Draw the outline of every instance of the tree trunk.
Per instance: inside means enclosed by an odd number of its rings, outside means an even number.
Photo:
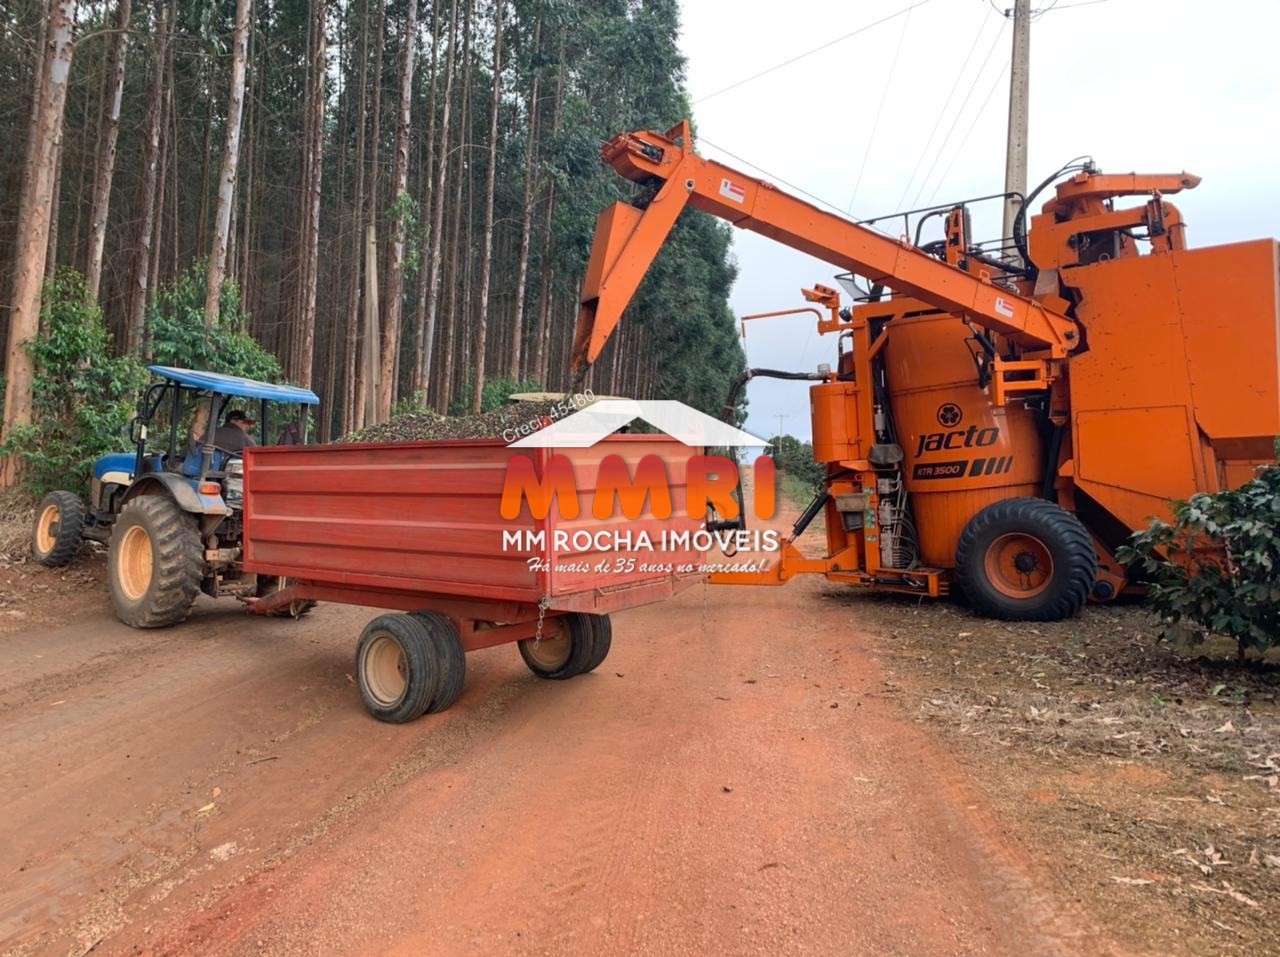
[[[442,344],[440,387],[436,407],[438,412],[445,413],[451,404],[455,387],[454,379],[457,336],[459,321],[458,257],[469,254],[463,239],[462,201],[470,164],[468,158],[470,66],[472,0],[467,0],[464,12],[462,54],[457,67],[463,75],[463,86],[459,105],[460,151],[454,199],[451,259],[450,307],[445,317],[446,321]]]
[[[164,87],[170,31],[169,24],[169,10],[163,0],[156,0],[156,27],[154,59],[144,127],[142,174],[136,207],[137,213],[137,236],[124,333],[124,344],[127,352],[136,355],[141,353],[144,316],[148,298],[151,243],[154,224],[155,198],[159,168],[160,126],[164,110]]]
[[[527,116],[526,153],[525,157],[520,248],[513,308],[514,312],[511,327],[511,343],[507,374],[514,380],[521,378],[521,370],[523,343],[523,328],[534,201],[537,164],[538,100],[540,85],[540,72],[535,72],[528,97]],[[536,56],[540,40],[541,22],[539,18],[534,27],[533,48]]]
[[[50,202],[49,227],[45,265],[45,279],[52,278],[57,266],[58,235],[60,218],[62,173],[63,167],[63,130],[60,124],[56,137],[53,153],[53,182]]]
[[[438,312],[440,277],[443,254],[443,232],[450,136],[450,117],[457,31],[456,24],[457,0],[451,0],[450,15],[450,38],[446,58],[439,154],[433,200],[434,204],[431,229],[428,239],[431,245],[425,323],[422,344],[420,380],[426,385],[426,377],[431,375],[436,321]],[[445,390],[442,384],[436,384],[437,396]]]
[[[543,233],[541,263],[542,279],[538,318],[534,339],[533,373],[541,387],[547,388],[547,352],[546,345],[552,290],[552,280],[554,271],[551,259],[553,244],[553,219],[555,203],[555,183],[553,179],[549,184]]]
[[[355,187],[351,226],[351,274],[348,292],[347,323],[347,363],[344,394],[343,434],[364,426],[364,372],[359,362],[360,308],[360,292],[363,239],[361,226],[364,200],[364,171],[365,131],[368,120],[367,89],[368,59],[368,14],[369,0],[363,0],[361,8],[359,100],[356,112]]]
[[[116,21],[117,33],[114,37],[111,72],[111,84],[98,152],[91,209],[89,247],[86,269],[86,279],[90,299],[97,299],[99,292],[111,187],[114,173],[128,46],[128,29],[131,12],[131,0],[119,0]]]
[[[397,392],[396,362],[400,339],[400,327],[403,310],[403,273],[408,193],[407,184],[413,77],[417,37],[417,0],[408,0],[401,44],[400,91],[398,124],[396,131],[392,191],[393,221],[390,225],[392,235],[385,290],[385,313],[383,321],[381,349],[381,417],[389,417]]]
[[[489,300],[493,245],[495,176],[497,163],[498,117],[501,104],[502,34],[502,0],[495,0],[494,20],[495,26],[489,148],[480,272],[479,311],[476,321],[475,349],[473,358],[476,383],[472,406],[473,414],[481,411],[483,386],[485,381],[486,341],[489,318]]]
[[[366,230],[377,230],[378,198],[383,50],[385,38],[386,12],[384,3],[376,2],[377,15],[374,36],[374,55],[372,110],[372,124],[369,136],[369,164],[368,168],[367,207],[365,214],[365,229],[361,230],[361,256],[365,263],[366,278],[365,291],[365,307],[361,312],[361,327],[358,348],[359,391],[356,402],[363,402],[362,419],[364,425],[378,421],[377,388],[376,375],[370,375],[375,363],[370,361],[368,351],[371,340],[378,347],[376,336],[371,336],[370,329],[376,327],[376,312],[370,313],[368,274],[371,269],[376,276],[377,270],[376,255],[371,259],[364,248]],[[370,396],[374,397],[374,403],[369,401]],[[373,301],[376,307],[376,294]]]
[[[18,253],[6,356],[6,382],[2,442],[14,428],[30,423],[34,368],[26,345],[38,332],[42,280],[48,250],[56,145],[63,122],[69,74],[74,50],[72,35],[75,6],[74,0],[49,0],[42,68],[36,75],[33,138],[28,154],[31,164],[24,186],[22,206],[26,214],[15,243]],[[12,456],[6,456],[0,467],[0,485],[10,485],[17,478]]]
[[[319,225],[323,162],[324,99],[327,70],[325,35],[326,0],[312,0],[311,57],[308,73],[308,87],[304,133],[305,140],[302,217],[302,248],[300,269],[299,318],[295,332],[294,365],[291,378],[301,387],[310,388],[312,380],[316,317],[318,272]]]
[[[216,101],[210,94],[207,111],[202,152],[199,203],[199,213],[197,223],[197,236],[195,252],[196,258],[202,258],[205,254],[205,244],[208,238],[209,180],[210,163],[212,152],[212,138],[214,126]]]
[[[221,291],[225,272],[232,204],[234,200],[238,161],[241,119],[243,108],[247,41],[252,0],[237,0],[234,32],[232,72],[228,103],[227,128],[220,175],[211,255],[208,270],[208,282],[204,313],[205,329],[212,329],[218,320]]]
[[[438,83],[438,65],[440,34],[440,7],[438,2],[433,5],[429,95],[428,93],[427,139],[421,173],[422,198],[418,208],[423,219],[422,240],[416,282],[416,303],[412,347],[413,365],[409,389],[415,399],[426,405],[423,360],[428,282],[428,259],[434,238],[430,228],[433,192],[433,162],[444,162],[443,156],[435,160],[436,107]]]

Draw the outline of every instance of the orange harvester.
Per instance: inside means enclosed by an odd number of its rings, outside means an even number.
[[[721,583],[782,583],[799,573],[818,573],[838,582],[941,595],[957,582],[979,610],[997,617],[1046,620],[1070,616],[1088,599],[1109,600],[1131,584],[1113,552],[1131,532],[1168,513],[1170,499],[1239,486],[1273,458],[1280,427],[1280,247],[1272,238],[1189,250],[1181,215],[1163,197],[1198,184],[1192,175],[1103,175],[1087,164],[1059,182],[1052,197],[1016,238],[1025,266],[986,252],[971,239],[966,205],[923,212],[944,218],[945,240],[921,246],[850,221],[694,152],[688,122],[666,133],[621,134],[603,147],[605,161],[645,189],[636,205],[616,204],[601,214],[583,291],[573,359],[579,373],[597,358],[680,212],[691,206],[848,270],[846,288],[860,292],[851,308],[841,309],[839,292],[821,285],[803,292],[819,309],[818,331],[837,335],[837,362],[810,377],[814,456],[827,467],[825,487],[796,528],[824,510],[829,540],[825,559],[805,558],[790,544],[765,575],[713,575]],[[1131,196],[1143,201],[1121,209],[1116,199]]]

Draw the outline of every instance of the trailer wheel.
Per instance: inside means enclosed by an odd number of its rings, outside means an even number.
[[[68,491],[52,491],[43,498],[36,512],[32,534],[32,553],[39,563],[48,567],[61,567],[70,563],[76,555],[81,539],[82,527],[84,523],[84,506],[80,497]]]
[[[111,593],[117,616],[123,623],[135,628],[154,628],[172,625],[185,620],[200,589],[205,567],[202,543],[194,517],[180,509],[172,499],[157,495],[144,495],[125,504],[112,530],[108,555],[108,575]]]
[[[592,633],[592,652],[581,672],[585,674],[597,668],[607,657],[611,648],[612,629],[611,618],[607,615],[588,615]]]
[[[441,683],[436,646],[426,624],[410,614],[384,614],[372,620],[362,632],[356,649],[356,671],[361,695],[366,707],[375,718],[390,723],[403,723],[416,719],[428,710]]]
[[[1078,517],[1053,503],[1041,499],[1017,498],[994,503],[981,510],[966,526],[957,545],[956,562],[957,582],[979,614],[1004,620],[1052,621],[1068,618],[1078,613],[1088,598],[1096,578],[1098,563],[1095,546]]]
[[[425,626],[433,643],[439,675],[439,686],[425,713],[433,714],[446,710],[456,702],[464,688],[466,669],[466,657],[457,628],[449,618],[441,614],[429,611],[418,611],[410,614]]]
[[[591,616],[574,612],[546,620],[541,640],[525,639],[518,643],[521,656],[531,671],[540,678],[555,680],[567,679],[582,673],[590,661],[594,649],[593,630],[590,622]]]

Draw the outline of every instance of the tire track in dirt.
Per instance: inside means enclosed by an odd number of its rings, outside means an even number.
[[[595,675],[563,683],[533,681],[507,650],[477,657],[492,669],[451,713],[399,731],[417,736],[416,747],[372,784],[331,809],[307,834],[236,884],[213,890],[150,936],[126,929],[104,952],[172,954],[314,953],[655,954],[708,951],[780,953],[1043,954],[1107,950],[1024,874],[1018,852],[1008,850],[948,761],[893,706],[880,699],[881,674],[806,584],[791,585],[784,614],[774,592],[718,590],[711,596],[713,625],[703,633],[700,595],[618,617],[616,652]]]

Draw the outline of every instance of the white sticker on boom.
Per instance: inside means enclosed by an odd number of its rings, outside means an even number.
[[[1004,299],[997,297],[995,301],[995,311],[1001,315],[1010,318],[1014,318],[1014,309],[1012,305]]]
[[[746,191],[745,186],[737,185],[725,177],[721,182],[719,191],[721,195],[731,200],[740,204],[745,202]]]

